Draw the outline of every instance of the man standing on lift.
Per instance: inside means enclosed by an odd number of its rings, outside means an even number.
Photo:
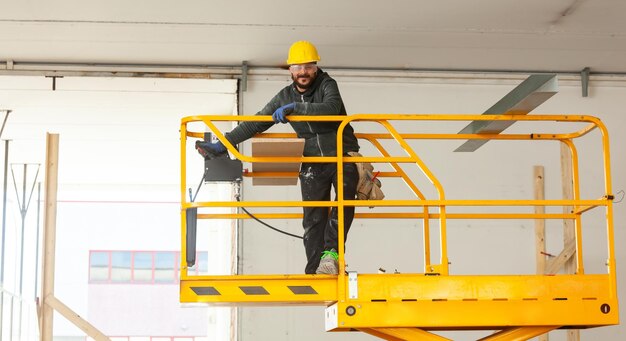
[[[243,122],[225,136],[231,144],[235,145],[269,129],[274,123],[290,123],[298,137],[305,139],[303,156],[335,156],[337,151],[337,136],[338,122],[289,122],[288,115],[347,115],[336,81],[318,67],[320,58],[314,45],[307,41],[299,41],[291,45],[287,61],[293,82],[277,93],[257,115],[272,115],[274,122]],[[329,211],[327,207],[304,207],[303,225],[304,229],[303,239],[307,258],[306,274],[338,274],[338,214],[336,206]],[[337,196],[337,164],[332,163],[302,163],[299,177],[303,201],[329,201],[333,186]],[[344,200],[351,200],[355,198],[359,176],[355,163],[345,163],[343,171]],[[359,146],[352,127],[348,124],[343,131],[343,153],[358,152]],[[221,142],[212,143],[200,141],[195,145],[199,152],[204,155],[208,152],[216,154],[225,153],[226,149]],[[354,207],[344,207],[344,230],[346,238],[354,216]]]

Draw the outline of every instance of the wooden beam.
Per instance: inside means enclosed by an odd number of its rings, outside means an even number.
[[[110,339],[96,328],[73,311],[54,296],[50,296],[45,298],[46,304],[58,312],[73,324],[84,332],[90,337],[97,341],[110,341]]]
[[[43,278],[41,300],[40,333],[42,341],[53,341],[53,309],[46,301],[48,297],[53,297],[54,289],[55,253],[56,231],[57,197],[58,175],[59,134],[48,134],[46,141],[46,160],[45,193],[43,245],[44,248],[42,254],[43,257],[42,268]]]
[[[569,242],[564,248],[557,256],[552,259],[548,260],[545,271],[545,274],[549,274],[552,275],[558,273],[561,268],[563,267],[566,262],[572,259],[576,252],[575,247],[575,242]]]
[[[536,268],[537,274],[544,274],[546,266],[545,232],[545,219],[535,219],[535,234],[536,256]],[[544,170],[544,166],[534,166],[533,170],[534,180],[534,199],[539,200],[545,200],[545,193]],[[535,206],[534,210],[536,214],[545,214],[545,206]]]
[[[545,274],[546,268],[546,256],[545,229],[545,219],[535,219],[535,234],[536,256],[536,274]],[[533,167],[534,185],[534,199],[539,200],[545,200],[545,176],[544,167],[538,165]],[[540,214],[545,214],[545,206],[534,206],[535,213]],[[548,341],[550,336],[546,333],[539,336],[538,341]]]

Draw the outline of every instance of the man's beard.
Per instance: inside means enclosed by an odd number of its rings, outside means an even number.
[[[314,76],[305,75],[297,76],[292,75],[292,79],[296,84],[298,87],[305,90],[310,88],[314,82],[315,78],[316,78],[317,74],[312,75]],[[307,78],[311,80],[306,84],[302,84],[297,81],[300,78]]]

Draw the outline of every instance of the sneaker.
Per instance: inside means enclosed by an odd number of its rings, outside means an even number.
[[[323,274],[338,275],[338,256],[337,252],[333,249],[329,251],[323,251],[321,258],[320,263],[316,271],[316,274]]]

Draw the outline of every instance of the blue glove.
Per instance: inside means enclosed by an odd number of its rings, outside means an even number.
[[[210,158],[208,159],[214,158],[226,153],[226,148],[220,140],[215,143],[204,141],[196,141],[195,146],[196,150],[205,158]]]
[[[273,114],[272,116],[275,123],[288,123],[286,116],[290,114],[294,111],[296,104],[297,103],[292,103],[281,106],[277,109],[276,110]]]

